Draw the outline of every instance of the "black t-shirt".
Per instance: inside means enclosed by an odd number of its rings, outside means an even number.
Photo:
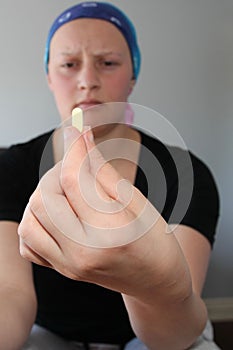
[[[176,147],[165,145],[158,140],[140,131],[141,137],[141,148],[135,186],[151,201],[167,222],[176,224],[180,223],[191,227],[197,230],[207,238],[212,246],[214,241],[216,226],[219,213],[219,198],[214,179],[206,165],[191,153]],[[131,327],[121,294],[90,283],[74,281],[65,277],[53,270],[33,264],[34,279],[38,302],[37,323],[66,338],[79,341],[111,343],[125,343],[135,336]],[[41,175],[54,164],[52,157],[46,157],[46,166],[41,160],[45,147],[49,149],[52,132],[48,132],[26,143],[10,146],[0,157],[0,220],[7,220],[20,222],[26,205],[37,185]]]

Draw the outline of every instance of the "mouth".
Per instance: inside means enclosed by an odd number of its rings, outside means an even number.
[[[88,101],[83,101],[76,105],[75,107],[78,107],[82,109],[82,110],[86,110],[92,107],[102,104],[102,102],[95,100],[92,100]]]

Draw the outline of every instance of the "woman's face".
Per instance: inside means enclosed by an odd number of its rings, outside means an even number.
[[[113,25],[106,21],[95,19],[79,19],[70,22],[59,28],[52,39],[50,49],[48,80],[49,86],[54,95],[58,110],[63,121],[70,117],[74,107],[79,107],[84,110],[95,105],[110,102],[126,102],[135,82],[132,78],[133,74],[132,63],[129,49],[126,40],[118,29]]]

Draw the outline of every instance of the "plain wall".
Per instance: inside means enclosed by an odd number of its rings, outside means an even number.
[[[232,116],[233,106],[233,0],[225,0],[139,0],[114,0],[113,3],[121,7],[132,19],[136,26],[142,54],[142,67],[138,82],[131,98],[132,102],[148,107],[158,112],[174,125],[190,149],[207,163],[213,174],[219,188],[221,203],[221,215],[217,230],[217,234],[204,293],[205,297],[233,297],[233,258],[232,249],[233,245],[232,222],[233,213],[232,206],[233,188],[232,184],[233,174],[233,120]],[[52,21],[63,9],[76,3],[75,1],[55,0],[24,0],[20,1],[0,0],[0,41],[1,45],[0,86],[0,147],[27,140],[58,125],[59,119],[52,96],[46,84],[43,63],[44,45],[47,33]],[[153,121],[149,120],[148,129],[154,128]]]

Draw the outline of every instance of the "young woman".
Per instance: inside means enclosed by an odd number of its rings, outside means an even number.
[[[213,178],[206,166],[189,152],[194,179],[186,177],[187,170],[181,160],[181,173],[177,172],[177,165],[172,156],[175,152],[177,159],[183,160],[188,153],[178,148],[169,147],[125,122],[127,101],[137,79],[140,67],[140,54],[134,28],[129,19],[117,8],[107,3],[95,2],[84,2],[66,10],[53,22],[47,41],[45,59],[48,84],[54,96],[63,125],[70,119],[73,109],[79,107],[84,111],[85,128],[81,133],[73,127],[63,127],[40,136],[26,143],[13,146],[6,151],[1,158],[0,205],[1,277],[0,350],[65,349],[152,349],[218,349],[213,341],[206,309],[201,296],[215,231],[218,214],[218,195]],[[178,197],[179,185],[188,181],[193,185],[190,202],[182,218],[168,222]],[[41,164],[46,145],[52,153],[50,170],[46,172]],[[159,171],[162,167],[166,184],[166,197],[161,209],[159,203],[162,181]],[[141,161],[148,167],[153,191],[140,170]],[[159,165],[155,171],[145,150],[149,150]],[[20,236],[20,254],[18,248],[18,232]],[[65,154],[63,158],[63,132]]]

